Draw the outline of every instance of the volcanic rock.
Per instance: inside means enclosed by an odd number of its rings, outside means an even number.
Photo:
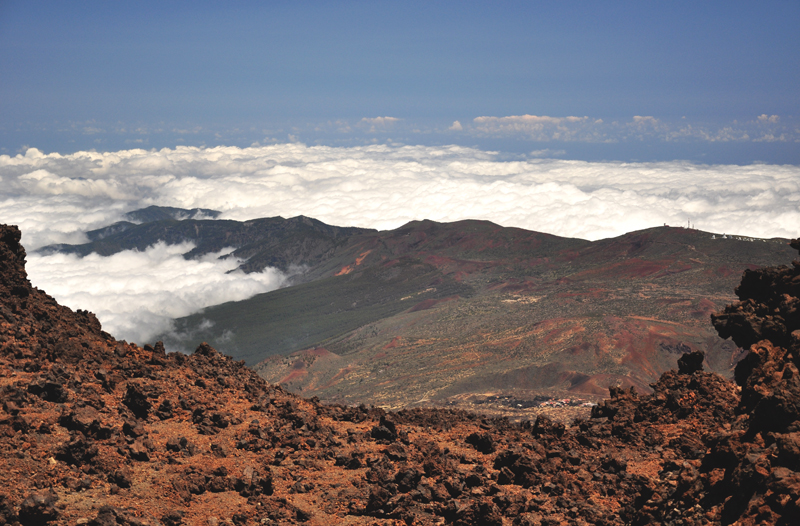
[[[36,525],[45,524],[58,518],[59,513],[55,506],[58,497],[53,491],[48,492],[40,492],[34,493],[26,498],[20,505],[19,516],[21,523],[28,525]]]
[[[619,386],[585,419],[566,424],[543,417],[519,424],[456,410],[416,409],[390,413],[376,407],[327,405],[297,397],[265,382],[248,368],[204,344],[192,355],[164,353],[158,344],[142,348],[106,335],[91,312],[68,310],[27,282],[19,233],[14,227],[0,227],[0,508],[0,522],[15,524],[375,524],[607,524],[796,524],[800,519],[799,345],[797,312],[800,265],[747,272],[738,291],[740,301],[713,317],[719,331],[750,350],[736,371],[737,384],[701,369],[702,360],[694,354],[681,358],[680,372],[670,370],[651,386],[652,395]]]
[[[702,371],[703,369],[702,363],[705,358],[704,354],[700,351],[693,351],[683,355],[678,360],[678,372],[681,374],[692,374],[698,371]]]

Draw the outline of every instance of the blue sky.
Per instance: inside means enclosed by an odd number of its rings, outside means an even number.
[[[511,156],[541,156],[588,160],[659,161],[682,159],[707,163],[800,163],[800,2],[789,0],[757,2],[195,2],[48,2],[0,0],[0,154],[14,154],[30,145],[46,152],[105,151],[133,148],[267,144],[296,141],[311,145],[354,146],[378,142],[433,145],[456,144],[506,152]]]

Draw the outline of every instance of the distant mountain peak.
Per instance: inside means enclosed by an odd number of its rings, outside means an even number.
[[[134,223],[147,223],[157,221],[166,220],[207,219],[217,219],[222,213],[211,209],[198,208],[188,209],[153,205],[148,207],[132,211],[125,214],[126,219]]]

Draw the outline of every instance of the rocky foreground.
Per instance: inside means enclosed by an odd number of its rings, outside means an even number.
[[[121,525],[158,524],[455,524],[459,525],[648,524],[796,524],[800,522],[800,265],[746,272],[737,292],[741,300],[713,318],[719,333],[752,350],[736,369],[736,384],[702,370],[702,354],[686,354],[679,362],[679,371],[666,372],[653,387],[653,395],[639,395],[633,390],[611,389],[611,397],[593,409],[592,417],[567,427],[542,417],[522,426],[456,411],[418,409],[388,413],[375,408],[326,405],[294,396],[268,384],[243,365],[202,344],[192,355],[166,354],[161,344],[142,348],[110,337],[91,313],[66,309],[27,282],[19,230],[0,226],[0,523]]]

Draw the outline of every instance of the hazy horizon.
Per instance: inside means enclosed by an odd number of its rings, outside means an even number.
[[[796,90],[800,82],[800,3],[783,1],[559,3],[541,2],[405,2],[401,4],[351,1],[333,3],[207,2],[74,3],[8,0],[0,4],[0,152],[12,156],[32,146],[46,153],[109,152],[123,149],[268,145],[299,142],[309,145],[353,147],[374,144],[400,144],[439,147],[453,145],[500,152],[510,158],[535,155],[583,161],[655,162],[681,160],[709,164],[800,164],[800,108]]]

